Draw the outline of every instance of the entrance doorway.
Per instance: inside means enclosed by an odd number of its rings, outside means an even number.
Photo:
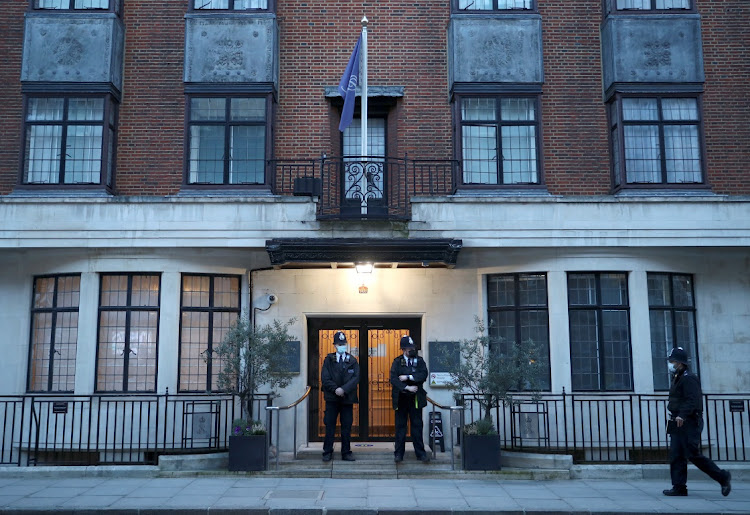
[[[354,406],[354,420],[352,430],[352,441],[389,441],[395,438],[395,419],[391,401],[390,368],[393,361],[401,352],[399,342],[402,335],[411,335],[416,342],[420,341],[421,322],[419,318],[377,318],[358,319],[352,318],[334,319],[312,318],[308,320],[308,382],[313,388],[310,405],[309,441],[322,441],[325,435],[323,419],[325,404],[320,386],[320,372],[325,355],[335,351],[332,338],[336,331],[343,331],[347,338],[350,353],[357,358],[360,367],[359,404]]]

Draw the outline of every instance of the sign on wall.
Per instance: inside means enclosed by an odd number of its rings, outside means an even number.
[[[429,350],[429,385],[433,387],[447,386],[451,381],[450,372],[456,370],[460,363],[460,344],[456,341],[434,341],[428,342]]]

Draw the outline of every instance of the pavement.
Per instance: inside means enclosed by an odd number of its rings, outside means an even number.
[[[333,515],[393,515],[423,513],[446,515],[501,513],[514,514],[650,514],[657,513],[750,514],[750,480],[734,480],[731,495],[723,498],[718,484],[708,479],[688,480],[689,497],[666,497],[660,492],[671,485],[661,479],[586,479],[518,480],[498,479],[489,474],[481,478],[455,479],[348,479],[271,477],[238,473],[208,474],[193,473],[175,477],[155,477],[132,470],[123,476],[93,477],[60,468],[54,474],[17,469],[15,476],[8,471],[0,477],[0,514],[68,514],[89,515],[94,513],[140,515],[174,514],[185,515],[209,514],[214,515],[305,515],[310,514]]]

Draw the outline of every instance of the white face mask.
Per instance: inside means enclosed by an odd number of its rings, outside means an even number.
[[[670,374],[675,374],[677,371],[677,366],[675,363],[671,362],[669,362],[668,365],[668,369]]]
[[[347,346],[345,345],[337,345],[336,348],[337,353],[339,354],[343,354],[346,352]]]

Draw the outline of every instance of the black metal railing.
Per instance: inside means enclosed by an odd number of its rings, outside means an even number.
[[[44,465],[156,464],[161,454],[213,452],[227,450],[233,419],[241,417],[239,398],[229,395],[212,394],[166,395],[43,395],[33,394],[0,397],[0,465],[32,466]],[[663,463],[667,460],[668,438],[666,434],[667,398],[662,394],[546,394],[537,400],[518,394],[513,406],[493,408],[492,415],[505,449],[570,454],[577,463]],[[704,399],[704,429],[702,437],[704,452],[713,459],[720,461],[750,461],[750,393],[740,394],[705,394]],[[461,424],[468,424],[483,416],[476,396],[462,395],[463,409],[456,413],[445,411],[443,432],[452,431],[449,441],[460,442],[460,424],[455,424],[454,416],[462,412]],[[273,400],[261,394],[253,399],[253,412],[260,417]],[[448,408],[435,405],[435,409]]]
[[[0,464],[24,466],[47,465],[148,464],[156,464],[160,454],[211,452],[227,449],[233,420],[241,416],[239,400],[236,396],[215,394],[171,395],[167,393],[160,395],[91,395],[87,396],[41,395],[32,394],[12,397],[0,397],[0,424],[3,429],[0,447]],[[254,397],[254,413],[260,413],[273,401],[264,394]]]
[[[368,219],[405,220],[410,217],[410,201],[414,196],[445,195],[455,193],[456,178],[460,176],[459,162],[452,160],[412,160],[401,158],[366,156],[353,158],[331,157],[324,156],[318,159],[302,160],[273,160],[269,163],[274,172],[275,181],[274,192],[280,195],[306,195],[318,197],[317,214],[318,219]]]
[[[545,394],[538,401],[524,395],[517,395],[514,405],[493,408],[492,415],[504,448],[509,449],[571,454],[576,462],[597,463],[664,463],[668,452],[669,440],[666,433],[667,409],[667,396],[659,394],[567,394],[563,391],[560,395]],[[704,399],[704,428],[702,438],[704,452],[713,459],[723,461],[750,461],[750,394],[741,394],[705,394]],[[477,396],[465,394],[461,396],[464,407],[465,424],[470,424],[483,415]]]

